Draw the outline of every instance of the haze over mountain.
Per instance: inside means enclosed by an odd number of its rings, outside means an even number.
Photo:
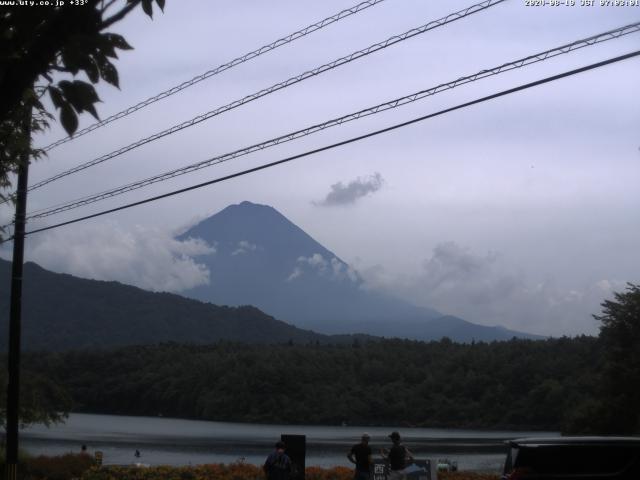
[[[359,274],[332,252],[316,241],[272,207],[244,201],[240,204],[232,205],[192,227],[177,238],[182,241],[189,238],[200,239],[215,247],[215,252],[193,257],[198,263],[206,265],[210,272],[210,283],[182,292],[186,296],[216,304],[237,305],[253,305],[283,321],[301,327],[328,334],[360,332],[375,335],[404,337],[424,340],[437,339],[446,336],[458,341],[485,340],[501,340],[516,337],[540,338],[500,327],[488,327],[470,323],[458,318],[445,315],[433,309],[419,307],[379,292],[368,289]]]
[[[22,347],[27,350],[44,350],[97,349],[131,345],[144,345],[168,342],[208,344],[223,340],[248,343],[306,343],[310,342],[331,343],[353,342],[355,337],[339,336],[330,337],[294,327],[267,315],[254,307],[221,307],[167,293],[155,293],[119,283],[83,279],[70,275],[51,272],[30,261],[24,265],[22,336]],[[7,343],[11,263],[0,259],[0,351],[6,350]]]
[[[252,343],[316,342],[325,343],[351,342],[356,338],[348,334],[361,334],[429,340],[448,337],[455,341],[485,341],[536,337],[500,327],[481,326],[429,309],[422,308],[368,289],[360,276],[334,253],[325,248],[271,207],[244,202],[239,205],[232,205],[188,230],[181,238],[199,238],[213,246],[209,254],[195,257],[196,262],[206,265],[210,275],[210,284],[184,292],[193,299],[171,293],[154,293],[117,282],[90,280],[46,270],[32,262],[25,263],[23,301],[23,346],[29,350],[60,350],[110,347],[168,342],[207,344],[223,340]],[[5,350],[8,327],[10,263],[0,259],[0,350]]]

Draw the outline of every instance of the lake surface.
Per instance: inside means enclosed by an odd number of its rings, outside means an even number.
[[[505,458],[504,440],[528,436],[544,436],[559,435],[553,432],[492,431],[416,428],[242,424],[149,417],[137,417],[85,414],[71,414],[66,423],[48,428],[41,425],[32,426],[21,432],[21,448],[33,454],[56,455],[71,452],[80,452],[81,445],[86,445],[90,454],[98,450],[104,452],[104,464],[130,464],[139,462],[150,465],[192,465],[208,463],[226,463],[242,461],[260,466],[281,434],[305,434],[307,439],[307,466],[352,466],[345,457],[351,445],[358,442],[361,435],[365,431],[371,435],[371,444],[375,457],[379,457],[380,448],[391,445],[387,435],[393,430],[399,430],[404,442],[418,458],[447,458],[457,461],[460,470],[499,471]],[[140,458],[133,457],[136,449],[142,453]]]

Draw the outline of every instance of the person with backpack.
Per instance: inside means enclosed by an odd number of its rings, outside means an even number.
[[[381,453],[384,459],[388,460],[390,469],[389,480],[402,480],[406,478],[405,471],[407,464],[407,460],[413,460],[413,456],[409,449],[400,443],[401,439],[398,432],[394,431],[389,436],[393,444],[390,450],[383,449]]]
[[[284,442],[280,441],[275,444],[275,451],[268,456],[264,464],[263,469],[267,477],[267,480],[289,480],[292,467],[291,461],[288,455],[286,455],[285,450],[286,446]]]

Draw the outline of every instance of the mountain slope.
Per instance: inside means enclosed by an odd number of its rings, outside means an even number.
[[[371,321],[387,319],[397,314],[415,320],[440,317],[440,313],[427,309],[421,309],[397,300],[363,290],[362,281],[348,265],[271,207],[244,202],[226,208],[187,231],[178,239],[199,238],[216,247],[216,253],[195,257],[196,262],[205,264],[211,272],[211,283],[183,293],[188,296],[213,303],[234,305],[251,304],[283,320],[304,328],[312,328],[327,333],[353,332],[356,325],[364,327]]]
[[[215,253],[194,257],[197,262],[206,265],[210,272],[210,284],[197,287],[182,293],[193,298],[218,304],[240,305],[251,304],[291,324],[328,334],[361,332],[373,335],[395,336],[425,340],[440,339],[443,335],[459,341],[481,340],[502,340],[514,337],[534,337],[529,335],[501,328],[476,325],[454,317],[447,317],[433,309],[418,307],[384,294],[366,289],[360,276],[336,255],[316,241],[270,206],[244,202],[228,207],[199,223],[177,238],[181,239],[198,238],[215,247]]]
[[[291,340],[297,343],[353,341],[346,338],[332,338],[294,327],[267,315],[254,307],[225,307],[212,305],[168,293],[154,293],[118,283],[82,279],[69,275],[50,272],[33,263],[25,263],[24,271],[22,338],[23,349],[31,350],[61,350],[87,348],[105,348],[128,345],[170,342],[206,344],[221,340],[255,343],[282,343]],[[0,259],[0,350],[7,349],[9,287],[11,263]]]

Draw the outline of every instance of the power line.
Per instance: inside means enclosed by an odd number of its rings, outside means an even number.
[[[484,0],[483,2],[473,5],[467,8],[450,14],[440,19],[432,21],[422,26],[410,30],[402,34],[391,37],[384,41],[375,44],[329,63],[308,71],[250,95],[169,128],[163,131],[137,141],[129,145],[41,181],[31,186],[29,192],[59,179],[78,172],[116,157],[134,149],[197,124],[250,102],[310,78],[381,50],[400,42],[481,11],[485,10],[507,0]]]
[[[204,80],[294,41],[368,8],[378,4],[386,0],[367,0],[297,31],[212,69],[191,79],[140,102],[101,121],[95,123],[77,132],[72,136],[64,137],[44,147],[43,150],[49,151],[56,147],[131,114],[167,97],[171,96]]]
[[[157,183],[237,158],[258,151],[316,133],[325,129],[402,106],[447,90],[488,77],[536,63],[589,46],[640,31],[640,22],[632,24],[592,36],[491,68],[482,70],[472,75],[462,77],[446,83],[383,103],[318,124],[231,152],[122,186],[51,207],[30,212],[26,219],[41,218],[87,205]]]
[[[242,176],[325,151],[356,142],[432,118],[461,109],[544,84],[628,59],[640,55],[640,50],[633,52],[542,79],[522,85],[436,112],[365,134],[289,157],[222,177],[156,196],[71,220],[29,231],[25,235],[37,233],[72,224],[159,200]],[[13,239],[9,238],[0,243],[4,243]]]

